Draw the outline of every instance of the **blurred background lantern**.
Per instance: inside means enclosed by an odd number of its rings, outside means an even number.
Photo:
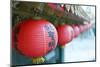
[[[70,25],[64,24],[65,25],[61,25],[57,26],[58,36],[58,42],[60,46],[65,46],[65,44],[70,42],[70,40],[71,42],[74,36],[74,32],[73,29]]]
[[[76,37],[80,34],[80,30],[78,26],[74,24],[72,25],[71,25],[74,31],[74,37]]]
[[[79,24],[77,26],[79,27],[81,34],[84,30],[84,29],[83,25]]]

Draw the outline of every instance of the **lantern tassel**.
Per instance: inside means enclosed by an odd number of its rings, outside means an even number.
[[[45,59],[42,57],[38,57],[36,58],[32,58],[33,65],[34,64],[40,64],[45,62]]]

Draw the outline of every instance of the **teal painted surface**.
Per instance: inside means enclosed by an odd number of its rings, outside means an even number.
[[[12,65],[23,65],[32,64],[32,59],[24,56],[19,53],[19,52],[14,49],[12,49]]]

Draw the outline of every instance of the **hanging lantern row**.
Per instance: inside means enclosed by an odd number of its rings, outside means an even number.
[[[39,63],[38,60],[43,60],[44,62],[43,56],[47,55],[50,52],[56,48],[57,44],[57,43],[62,47],[64,47],[67,43],[71,42],[74,38],[78,37],[79,34],[82,33],[87,30],[91,28],[92,26],[92,24],[90,23],[82,25],[83,24],[66,24],[66,21],[63,22],[63,18],[61,21],[61,16],[62,18],[65,14],[64,10],[63,9],[64,8],[62,5],[62,9],[60,6],[57,6],[57,4],[53,4],[49,3],[44,5],[39,3],[38,4],[34,4],[32,3],[28,4],[28,7],[27,4],[28,3],[23,3],[20,8],[18,8],[19,10],[24,11],[25,14],[31,17],[31,19],[23,20],[22,22],[22,20],[16,24],[13,28],[12,33],[12,48],[16,49],[21,55],[31,58],[33,58],[33,63]],[[53,16],[54,20],[51,22],[50,20],[53,20],[49,17]],[[49,21],[47,18],[46,14],[47,15],[48,15]],[[42,18],[37,18],[37,16],[41,17]],[[41,7],[45,7],[43,8],[41,10]],[[57,16],[55,19],[55,14]],[[32,13],[33,14],[28,14],[28,13]],[[26,7],[29,9],[24,8]],[[30,7],[31,5],[32,7],[32,8]],[[71,21],[67,22],[70,23],[70,22]],[[54,25],[52,24],[53,22],[54,24]],[[20,14],[22,15],[21,12]],[[42,15],[43,12],[43,17]],[[45,13],[45,18],[44,16]],[[30,10],[31,8],[31,12]],[[24,9],[21,9],[22,8]]]
[[[84,32],[89,30],[93,25],[92,23],[87,23],[89,24],[80,25],[82,24],[72,24],[70,25],[66,24],[60,25],[57,26],[58,38],[58,44],[62,47],[64,47],[67,43],[71,42],[74,38],[78,37],[79,35],[80,34]]]
[[[33,58],[37,58],[37,59],[46,55],[50,52],[56,48],[57,44],[57,43],[62,47],[64,47],[67,43],[71,42],[74,38],[78,37],[79,34],[84,32],[92,27],[92,24],[90,23],[83,25],[74,25],[74,24],[72,25],[64,24],[56,26],[56,27],[48,21],[43,19],[33,19],[35,20],[31,19],[29,19],[18,23],[18,25],[17,23],[14,29],[13,27],[12,36],[12,48],[15,48],[18,52],[19,50],[19,53],[27,57]]]

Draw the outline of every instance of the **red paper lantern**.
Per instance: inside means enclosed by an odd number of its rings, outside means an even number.
[[[57,27],[58,35],[58,42],[60,46],[65,46],[65,44],[70,42],[70,40],[71,42],[74,36],[74,33],[73,28],[69,25],[61,25]]]
[[[92,27],[92,24],[90,23],[88,23],[84,25],[84,30],[86,31]]]
[[[89,23],[88,24],[88,25],[89,30],[93,25],[91,22]]]
[[[49,22],[45,20],[34,20],[31,19],[21,22],[22,24],[18,26],[19,30],[18,28],[19,31],[17,33],[17,38],[16,36],[17,40],[17,48],[19,52],[28,57],[40,57],[46,55],[47,53],[55,48],[56,48],[57,43],[58,39],[57,32],[54,26]]]
[[[83,26],[85,32],[87,29],[87,24],[85,24]]]
[[[12,48],[14,48],[16,42],[16,38],[17,34],[18,33],[20,28],[23,23],[18,23],[13,27],[12,32]]]
[[[79,28],[80,29],[80,33],[84,32],[84,26],[82,25],[77,25]]]
[[[80,34],[80,30],[78,26],[74,25],[71,25],[74,31],[74,37],[76,37]]]
[[[86,30],[88,30],[90,26],[89,23],[85,25]]]

